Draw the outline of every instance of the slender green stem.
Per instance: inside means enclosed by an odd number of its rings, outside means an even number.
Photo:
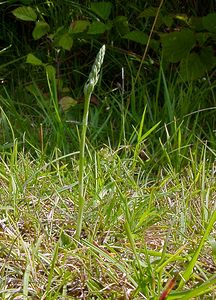
[[[105,45],[103,45],[99,51],[94,64],[93,63],[92,69],[89,75],[89,78],[84,87],[84,91],[85,101],[84,106],[83,123],[80,144],[79,169],[79,206],[78,211],[77,226],[75,236],[75,237],[79,241],[82,228],[82,224],[84,208],[85,201],[84,190],[84,183],[85,161],[85,148],[86,134],[88,123],[89,106],[90,102],[91,95],[97,82],[99,78],[99,74],[103,61],[105,53]]]
[[[84,198],[84,172],[85,150],[85,146],[86,134],[88,122],[88,117],[90,98],[90,94],[89,97],[85,98],[84,111],[83,120],[83,124],[81,136],[80,145],[79,167],[79,206],[77,224],[75,238],[79,239],[80,237],[82,227],[82,223],[84,206],[85,199]]]

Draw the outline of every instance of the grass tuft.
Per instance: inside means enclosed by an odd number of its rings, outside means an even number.
[[[134,156],[121,156],[121,150],[104,147],[94,152],[88,143],[89,155],[86,159],[85,175],[86,198],[81,236],[78,247],[74,247],[74,236],[77,224],[75,212],[79,206],[79,170],[78,153],[60,157],[58,149],[52,160],[46,161],[43,155],[34,158],[29,154],[16,151],[16,146],[6,160],[1,159],[0,166],[1,198],[1,255],[0,264],[2,278],[0,290],[1,299],[19,298],[46,299],[84,299],[88,298],[109,299],[156,299],[168,292],[166,285],[167,281],[175,282],[166,299],[190,299],[204,295],[213,297],[216,283],[214,274],[216,270],[213,238],[215,234],[215,207],[214,200],[215,196],[214,163],[206,159],[209,155],[210,149],[198,141],[203,152],[199,159],[192,153],[187,165],[180,172],[176,172],[174,167],[161,170],[160,177],[148,174],[144,164],[138,159],[134,169]]]

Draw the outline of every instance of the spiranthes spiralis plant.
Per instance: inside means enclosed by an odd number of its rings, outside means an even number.
[[[84,164],[85,158],[85,148],[86,134],[88,123],[89,106],[92,93],[93,93],[94,88],[98,81],[99,77],[100,70],[102,65],[105,53],[105,45],[103,45],[99,51],[96,58],[91,71],[89,75],[89,77],[84,87],[84,107],[83,120],[81,136],[80,143],[79,168],[79,193],[78,212],[77,225],[75,235],[75,239],[79,240],[82,228],[83,215],[84,209],[85,200],[84,189],[84,176],[85,162]]]

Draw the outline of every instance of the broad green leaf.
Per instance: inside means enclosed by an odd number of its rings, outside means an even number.
[[[24,21],[36,21],[37,19],[37,14],[36,14],[34,9],[32,7],[26,6],[22,6],[17,8],[12,11],[13,15],[17,18]]]
[[[215,60],[213,49],[210,47],[206,48],[204,48],[199,52],[201,53],[192,53],[182,60],[180,64],[180,73],[183,79],[187,81],[195,80],[200,78],[205,75],[206,72],[211,70],[216,64],[216,58]]]
[[[150,7],[146,8],[143,12],[140,13],[139,17],[143,17],[146,18],[151,17],[155,17],[157,13],[158,9],[158,7]]]
[[[195,53],[191,53],[181,61],[180,66],[180,73],[183,80],[189,81],[194,80],[199,78],[205,74],[205,67],[201,62],[199,54]]]
[[[158,40],[152,39],[150,41],[150,46],[154,51],[158,51],[158,50],[160,47],[160,42]]]
[[[202,18],[200,17],[191,17],[188,22],[188,23],[192,29],[194,29],[197,33],[198,31],[202,31],[204,30],[203,21],[202,23]]]
[[[132,31],[128,33],[127,33],[123,38],[139,43],[143,45],[146,45],[148,40],[148,35],[141,31]]]
[[[86,31],[90,25],[89,21],[85,20],[77,20],[79,21],[74,21],[71,25],[71,29],[70,29],[72,33],[80,33]]]
[[[103,23],[98,21],[94,21],[89,27],[88,32],[88,34],[103,34],[107,29],[106,25]]]
[[[214,51],[212,47],[207,47],[203,48],[200,52],[200,58],[202,62],[205,67],[205,70],[208,71],[215,67],[216,65],[216,58],[214,54]]]
[[[123,16],[119,16],[115,18],[113,22],[116,29],[120,36],[122,36],[128,33],[129,31],[129,26],[128,22],[127,17]]]
[[[72,47],[73,43],[73,39],[69,33],[64,33],[59,40],[58,43],[59,46],[66,50],[70,50]]]
[[[49,24],[43,21],[38,21],[35,26],[34,31],[33,29],[32,35],[34,39],[34,40],[38,40],[39,39],[43,36],[47,34],[49,32],[50,28]]]
[[[61,36],[64,32],[65,34],[66,30],[64,26],[61,26],[57,28],[54,34],[54,36]]]
[[[201,47],[208,39],[209,37],[210,39],[211,33],[207,32],[199,32],[195,34],[196,39],[198,42]]]
[[[216,13],[213,13],[209,14],[206,16],[202,18],[202,21],[204,28],[208,30],[209,32],[216,33]]]
[[[75,106],[78,102],[78,101],[69,96],[66,96],[60,99],[60,104],[63,111],[67,111],[69,109],[73,106]]]
[[[43,65],[43,62],[35,56],[33,54],[29,53],[27,56],[26,62],[30,64],[40,66],[38,65]]]
[[[46,65],[46,68],[45,66],[47,76],[50,81],[53,82],[55,81],[56,69],[51,65]]]
[[[165,16],[161,16],[161,23],[165,24],[167,27],[171,27],[173,23],[173,17],[169,15],[163,15]]]
[[[163,10],[160,10],[158,15],[156,24],[156,28],[160,28],[159,27],[164,24],[168,27],[172,27],[171,26],[173,22],[173,17],[172,15],[167,13],[166,10],[162,9]],[[144,11],[140,13],[139,18],[155,18],[155,15],[156,17],[158,11],[158,7],[149,7],[144,10]]]
[[[58,45],[58,43],[60,39],[64,34],[68,32],[64,26],[61,26],[57,28],[54,34],[50,34],[49,36],[52,41],[53,39],[53,44],[56,48]]]
[[[164,56],[164,58],[173,63],[179,62],[180,60],[184,58],[190,53],[191,49],[195,46],[196,42],[194,33],[191,30],[187,29],[183,29],[182,31],[178,32],[174,32],[166,34],[162,34],[160,35]]]
[[[106,20],[109,18],[111,11],[112,7],[112,3],[110,2],[92,2],[90,7],[93,12],[98,15],[101,19]]]

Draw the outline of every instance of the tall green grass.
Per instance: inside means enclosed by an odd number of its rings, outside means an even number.
[[[85,103],[79,102],[66,111],[61,108],[58,91],[60,79],[69,96],[77,100],[81,98],[83,89],[81,79],[85,82],[88,77],[86,72],[90,67],[90,61],[81,65],[75,58],[71,77],[74,89],[70,89],[64,72],[68,71],[65,64],[61,70],[62,78],[57,78],[55,68],[49,64],[42,70],[30,66],[11,71],[11,83],[3,80],[0,90],[0,221],[1,234],[0,251],[0,299],[165,299],[214,299],[216,284],[215,271],[216,267],[215,240],[215,156],[215,79],[207,77],[196,82],[182,82],[177,74],[165,72],[162,60],[157,68],[147,72],[143,69],[146,52],[140,60],[128,54],[123,57],[120,50],[108,46],[100,78],[97,84],[99,65],[96,71],[95,81],[91,82],[91,74],[84,88]],[[64,20],[59,18],[59,10],[50,2],[50,14],[54,26],[59,26]],[[11,55],[11,61],[0,66],[1,71],[20,61]],[[98,98],[98,105],[91,104],[90,97],[92,93]],[[73,3],[75,9],[82,11],[86,7]],[[63,19],[65,6],[58,2]],[[91,45],[97,49],[101,46],[96,42]],[[47,55],[51,62],[54,57]],[[68,23],[71,15],[66,15]],[[126,9],[119,3],[120,9]]]
[[[23,151],[17,151],[17,142],[0,164],[1,200],[1,227],[4,233],[1,239],[2,256],[1,261],[1,273],[2,277],[0,293],[2,299],[13,297],[27,297],[43,299],[74,298],[105,298],[116,299],[127,296],[133,299],[158,299],[164,290],[167,280],[176,280],[176,284],[167,299],[202,299],[202,294],[214,298],[215,280],[215,256],[214,243],[215,204],[213,200],[215,196],[214,163],[208,159],[212,150],[197,139],[197,145],[201,150],[200,158],[192,151],[187,164],[180,172],[175,170],[175,166],[160,167],[160,177],[151,172],[149,168],[137,158],[136,168],[133,167],[135,157],[122,156],[120,149],[114,150],[106,146],[94,152],[92,145],[88,142],[89,155],[86,159],[85,202],[82,231],[79,247],[74,248],[74,234],[76,230],[77,220],[75,212],[79,206],[79,170],[78,153],[72,153],[66,157],[56,150],[56,157],[47,162],[38,150],[38,157],[34,158]]]

